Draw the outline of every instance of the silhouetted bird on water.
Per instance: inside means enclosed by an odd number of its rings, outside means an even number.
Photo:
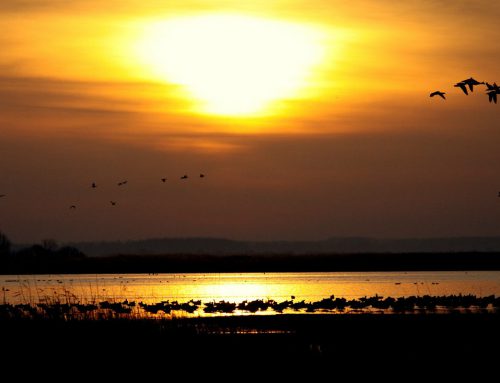
[[[184,176],[180,177],[180,179],[186,179],[189,177],[186,175],[182,175]]]
[[[167,178],[161,178],[161,180],[164,184],[166,182]]]
[[[111,205],[114,206],[115,206],[117,202],[115,201],[110,201]]]
[[[121,186],[127,184],[128,181],[126,179],[125,181],[120,182],[119,181],[118,186]]]
[[[459,87],[467,96],[468,94],[468,92],[466,87],[466,83],[462,82],[461,82],[454,84],[454,87]]]
[[[445,97],[445,92],[437,91],[430,93],[430,97],[439,96],[443,98],[443,99],[447,99]]]
[[[95,182],[93,182],[91,186],[92,188],[96,188],[97,187]]]

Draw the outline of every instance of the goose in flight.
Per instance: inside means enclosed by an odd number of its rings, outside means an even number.
[[[464,95],[468,95],[468,92],[466,87],[466,83],[462,82],[459,82],[455,84],[454,87],[458,87],[466,94]]]
[[[495,83],[497,82],[493,83],[493,85],[488,83],[487,81],[486,84],[488,91],[495,90],[500,90],[500,87]]]
[[[493,100],[494,103],[497,103],[497,95],[500,94],[500,88],[496,83],[490,84],[487,82],[486,81],[487,90],[486,94],[488,94],[490,104]]]
[[[161,180],[164,184],[166,182],[167,178],[161,178]]]
[[[72,209],[76,209],[76,205],[72,205],[68,208]]]
[[[181,177],[179,178],[182,179],[187,179],[188,177],[186,174]]]
[[[115,201],[110,201],[111,205],[114,206],[118,203]]]
[[[126,179],[125,181],[120,182],[119,181],[118,186],[121,186],[127,184],[128,181]]]
[[[94,181],[91,185],[92,188],[96,188],[97,186],[95,182]]]
[[[430,94],[430,97],[439,96],[443,98],[443,99],[447,99],[445,97],[445,95],[447,93],[439,91],[435,91]]]
[[[487,92],[489,99],[490,104],[493,101],[496,105],[497,101],[497,94],[500,94],[500,89],[498,90],[491,90]]]
[[[204,178],[205,176],[205,175],[201,173],[200,176],[200,178]]]
[[[473,78],[471,76],[470,78],[465,80],[461,81],[461,83],[466,84],[468,85],[471,92],[473,92],[473,86],[476,85],[480,85],[485,83],[483,82],[479,82]]]

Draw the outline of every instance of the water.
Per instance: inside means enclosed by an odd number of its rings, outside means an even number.
[[[218,273],[196,274],[106,274],[26,275],[15,276],[9,275],[0,275],[1,299],[2,303],[78,302],[87,303],[98,301],[140,301],[152,303],[166,300],[184,302],[193,299],[205,302],[225,300],[238,303],[245,300],[268,299],[282,301],[294,296],[296,300],[317,301],[332,295],[349,299],[375,295],[397,297],[416,295],[433,295],[472,294],[477,296],[500,295],[500,271],[470,271],[465,272],[362,272],[272,273]]]

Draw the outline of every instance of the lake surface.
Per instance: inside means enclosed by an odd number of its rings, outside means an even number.
[[[194,274],[113,274],[29,275],[0,275],[1,303],[77,302],[88,303],[99,301],[139,301],[151,303],[169,300],[183,302],[193,299],[205,302],[226,300],[237,303],[245,300],[270,299],[281,301],[289,299],[294,296],[296,300],[316,301],[332,296],[350,299],[374,295],[396,297],[432,295],[471,294],[479,297],[493,295],[500,296],[500,271],[464,271],[460,272],[354,272],[278,273],[216,273]]]

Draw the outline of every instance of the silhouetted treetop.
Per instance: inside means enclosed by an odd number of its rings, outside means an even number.
[[[0,233],[0,256],[5,256],[10,254],[11,247],[11,243],[7,236],[1,232]]]

